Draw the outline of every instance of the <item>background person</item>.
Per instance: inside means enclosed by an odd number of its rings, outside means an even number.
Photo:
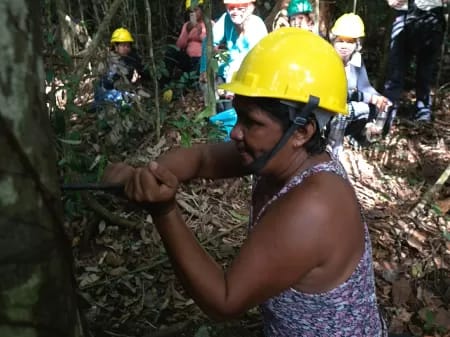
[[[122,164],[111,165],[105,172],[105,181],[125,183],[125,192],[130,199],[140,203],[149,210],[176,272],[188,292],[204,312],[216,319],[230,319],[257,305],[261,306],[265,337],[287,336],[291,337],[310,336],[385,336],[376,301],[370,237],[357,198],[342,166],[326,152],[322,129],[332,115],[346,113],[347,94],[345,72],[342,62],[330,44],[319,36],[301,29],[286,27],[277,30],[263,39],[247,55],[233,80],[222,88],[235,93],[233,104],[238,114],[238,121],[231,133],[232,142],[200,145],[173,150],[145,167],[135,168]],[[248,237],[226,272],[200,245],[182,217],[175,200],[178,184],[197,177],[210,178],[238,177],[252,173],[256,175],[253,191]],[[276,53],[279,62],[272,62]]]
[[[183,72],[194,72],[198,74],[199,70],[199,63],[202,52],[202,42],[206,35],[206,27],[203,18],[203,0],[196,1],[186,0],[186,9],[189,13],[189,21],[185,22],[182,27],[176,42],[177,49],[173,48],[168,48],[165,57],[165,64],[167,68],[167,75],[163,76],[160,81],[160,85],[162,88],[169,83],[173,76],[176,68]]]
[[[368,145],[368,140],[366,134],[366,127],[367,123],[374,120],[380,111],[385,111],[390,103],[388,99],[384,97],[370,84],[365,66],[363,60],[361,52],[362,45],[361,40],[365,35],[365,29],[363,21],[358,15],[351,13],[346,13],[339,17],[336,21],[331,30],[331,42],[341,59],[344,65],[346,74],[348,92],[347,99],[348,117],[340,117],[342,121],[331,121],[330,144],[334,153],[338,155],[342,148],[344,135],[350,135],[352,142],[356,145]],[[340,130],[332,130],[336,128]]]
[[[113,103],[119,107],[123,105],[128,105],[130,92],[135,91],[141,81],[149,78],[148,73],[144,71],[144,67],[140,57],[132,45],[134,40],[130,32],[125,28],[121,27],[116,29],[112,34],[110,39],[111,47],[107,57],[106,64],[101,65],[99,71],[102,75],[97,86],[95,94],[95,104],[100,105],[104,102],[109,102]]]
[[[223,49],[227,54],[219,62],[219,66],[217,75],[220,82],[230,82],[232,77],[233,73],[237,71],[242,61],[247,54],[256,44],[262,38],[267,35],[267,29],[262,19],[253,14],[255,9],[254,0],[223,0],[227,10],[217,21],[213,28],[213,45],[217,53]],[[200,65],[201,81],[206,82],[206,42],[205,40]]]
[[[395,18],[392,26],[387,73],[384,88],[384,95],[394,103],[391,113],[391,121],[395,118],[402,92],[404,88],[405,77],[414,56],[416,65],[415,70],[415,90],[416,98],[414,119],[417,121],[430,122],[432,117],[432,102],[430,93],[446,26],[443,7],[444,1],[440,0],[387,0],[388,4],[395,10]],[[389,132],[390,122],[385,132]]]
[[[288,5],[287,12],[290,26],[305,29],[309,31],[314,31],[314,17],[313,10],[311,4],[308,0],[291,0]]]

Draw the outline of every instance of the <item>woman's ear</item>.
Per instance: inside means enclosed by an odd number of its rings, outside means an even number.
[[[311,139],[315,132],[317,127],[317,123],[314,121],[312,121],[307,123],[304,127],[301,127],[296,130],[294,134],[293,141],[293,145],[298,148],[303,146]]]

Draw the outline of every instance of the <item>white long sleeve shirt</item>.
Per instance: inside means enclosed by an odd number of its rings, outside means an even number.
[[[425,11],[431,10],[431,9],[444,6],[443,5],[443,0],[415,0],[415,3],[418,8]],[[397,10],[407,10],[408,8],[408,1],[406,0],[387,0],[389,6]]]

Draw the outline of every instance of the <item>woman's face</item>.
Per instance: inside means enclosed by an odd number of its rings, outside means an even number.
[[[340,56],[343,61],[346,62],[348,61],[353,53],[356,49],[357,45],[357,40],[354,38],[338,36],[334,41],[333,45],[335,49]]]
[[[289,18],[289,22],[291,27],[296,27],[304,29],[311,31],[313,28],[313,23],[309,16],[306,14],[296,14],[298,15],[294,15]]]
[[[238,150],[241,156],[242,162],[244,166],[249,166],[258,158],[264,154],[270,152],[282,137],[283,133],[282,124],[278,121],[267,112],[263,110],[248,97],[236,95],[233,101],[233,105],[237,113],[238,119],[236,124],[230,134],[231,139],[235,141]]]
[[[249,16],[253,13],[254,7],[254,5],[250,2],[246,2],[248,3],[234,4],[226,4],[226,8],[231,18],[232,22],[236,25],[240,25],[244,23],[244,22],[247,18]]]
[[[193,20],[197,22],[202,20],[203,16],[202,10],[201,8],[197,6],[189,11],[190,18],[191,16],[194,16],[196,18],[194,19],[191,18],[191,21],[193,21]]]
[[[115,44],[115,52],[121,56],[126,56],[130,53],[131,49],[131,43],[127,42],[121,42]]]
[[[196,7],[194,10],[195,16],[196,14],[197,21],[201,21],[203,17],[202,13],[202,9],[200,7]]]

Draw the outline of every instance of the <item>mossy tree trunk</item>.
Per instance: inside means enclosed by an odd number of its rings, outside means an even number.
[[[54,147],[48,118],[43,101],[44,74],[41,48],[42,40],[40,22],[40,2],[31,0],[1,0],[0,5],[0,28],[3,34],[0,43],[0,156],[0,337],[37,336],[41,337],[82,336],[75,297],[70,246],[65,238],[62,223],[62,207],[58,185]]]

